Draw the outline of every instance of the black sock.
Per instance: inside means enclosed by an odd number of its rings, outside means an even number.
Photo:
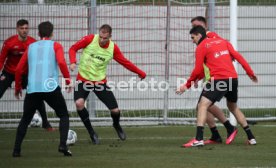
[[[113,125],[119,125],[120,117],[120,111],[118,112],[111,112],[111,116],[113,120]]]
[[[218,131],[216,126],[211,128],[210,128],[212,135],[210,139],[212,140],[216,140],[221,139],[221,137]]]
[[[197,126],[196,139],[196,140],[201,141],[199,140],[203,140],[203,133],[204,127],[202,126]]]
[[[234,131],[235,128],[229,121],[228,119],[227,121],[223,123],[226,129],[227,129],[227,133],[230,134]]]
[[[85,108],[81,110],[77,110],[78,114],[80,117],[82,121],[90,135],[94,134],[94,131],[90,121],[88,112],[86,108]]]
[[[248,140],[253,139],[255,139],[254,135],[252,133],[250,128],[248,127],[250,126],[247,126],[243,128],[247,135],[248,139]]]

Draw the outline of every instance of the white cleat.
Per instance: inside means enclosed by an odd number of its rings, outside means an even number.
[[[256,145],[257,143],[255,139],[251,139],[247,141],[247,144],[250,145]]]

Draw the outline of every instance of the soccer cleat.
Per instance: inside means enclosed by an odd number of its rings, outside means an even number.
[[[192,147],[197,147],[204,146],[204,141],[203,140],[197,141],[197,140],[193,142]]]
[[[234,140],[237,134],[238,130],[236,127],[233,132],[227,136],[226,143],[227,144],[231,144]]]
[[[91,141],[92,139],[93,144],[99,144],[100,143],[98,137],[96,133],[94,132],[91,136],[90,134]]]
[[[204,142],[205,146],[207,144],[221,144],[222,142],[222,140],[221,139],[211,140],[213,139],[209,139],[205,141]]]
[[[182,147],[191,147],[194,141],[195,143],[196,139],[194,138],[192,139],[185,144],[182,145]]]
[[[18,151],[14,150],[12,154],[13,157],[21,157],[21,153]]]
[[[126,135],[122,128],[121,128],[120,124],[115,125],[114,123],[113,126],[116,131],[119,138],[124,141],[125,139],[126,141]]]
[[[43,124],[42,126],[46,131],[51,132],[57,130],[51,126],[50,123],[45,123],[47,124]]]
[[[247,144],[250,145],[256,145],[257,143],[255,139],[249,139],[251,140],[247,140]]]
[[[194,138],[195,139],[191,139],[188,143],[182,145],[182,147],[188,148],[191,147],[203,146],[204,145],[204,141],[202,140],[199,141]]]
[[[51,132],[56,131],[56,129],[52,127],[48,127],[50,128],[46,128],[45,127],[46,131]]]
[[[58,149],[59,152],[64,154],[64,156],[72,156],[72,154],[70,150],[66,147],[61,147],[61,145]]]

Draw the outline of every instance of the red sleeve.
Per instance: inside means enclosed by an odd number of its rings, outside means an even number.
[[[6,41],[5,41],[2,47],[2,49],[0,55],[0,71],[1,71],[3,67],[7,57],[8,53],[8,45]]]
[[[221,38],[217,33],[209,31],[208,30],[206,34],[208,38]]]
[[[195,67],[192,72],[189,78],[186,83],[186,87],[189,88],[190,88],[193,83],[194,82],[198,79],[202,79],[204,77],[203,72],[204,74],[203,63],[204,65],[204,60],[206,53],[205,54],[206,50],[206,49],[201,46],[204,46],[204,44],[199,46],[196,49],[196,54],[195,52],[196,56]]]
[[[144,79],[146,77],[146,73],[138,68],[138,67],[131,62],[127,59],[124,56],[117,45],[115,43],[114,48],[114,57],[115,61],[116,61],[130,71],[135,73],[139,75],[140,78]]]
[[[64,51],[62,45],[56,42],[54,44],[54,49],[57,62],[61,72],[63,75],[63,77],[67,80],[65,80],[67,85],[71,84],[70,83],[70,76],[69,72],[64,56]]]
[[[199,76],[198,75],[198,80],[200,80],[206,77],[205,76],[204,67],[203,70]]]
[[[22,90],[22,75],[27,73],[28,69],[28,59],[27,54],[28,56],[28,50],[26,50],[23,55],[18,64],[16,68],[15,77],[15,88],[16,92],[18,92]]]
[[[230,55],[235,59],[241,64],[243,68],[246,72],[249,77],[253,77],[254,75],[254,73],[247,61],[245,60],[241,54],[234,49],[230,42],[227,41],[227,45]]]
[[[92,34],[84,37],[80,40],[74,44],[70,47],[69,52],[70,64],[75,63],[77,62],[76,57],[76,52],[80,49],[84,48],[89,45],[92,41],[94,37],[94,34]]]

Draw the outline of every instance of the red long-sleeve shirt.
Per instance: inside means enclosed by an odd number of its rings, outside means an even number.
[[[207,31],[206,34],[208,38],[221,38],[217,33],[209,31]]]
[[[186,84],[186,87],[190,89],[192,82],[198,79],[202,76],[203,68],[203,62],[209,68],[210,72],[210,76],[215,80],[234,78],[238,78],[238,75],[232,63],[232,58],[236,59],[242,66],[243,68],[246,72],[249,77],[253,77],[254,73],[250,66],[247,62],[233,47],[229,42],[223,39],[219,38],[206,38],[200,43],[196,49],[195,55],[196,55],[195,67],[190,76]]]
[[[27,48],[30,44],[36,41],[35,39],[29,36],[28,36],[26,41],[21,41],[18,39],[18,35],[13,35],[15,36],[12,36],[6,40],[5,41],[2,48],[0,55],[0,70],[4,69],[6,71],[9,73],[14,74],[17,66],[23,54]]]
[[[139,75],[142,79],[146,77],[146,73],[141,70],[135,65],[127,59],[124,56],[117,45],[116,43],[114,46],[113,59],[130,71],[135,73]],[[76,63],[76,52],[80,49],[82,49],[86,47],[92,42],[94,38],[94,34],[92,34],[84,37],[80,40],[70,47],[69,52],[70,63]],[[88,80],[84,78],[78,73],[77,78],[77,80],[85,81],[89,81]],[[108,81],[105,79],[101,81],[93,81],[96,82],[105,83]],[[103,48],[108,48],[109,44],[108,42]]]
[[[208,38],[217,38],[218,40],[218,38],[222,39],[217,33],[209,31],[207,31],[206,34]],[[204,78],[205,76],[205,74],[204,69],[200,75],[199,75],[197,80],[200,80]]]
[[[22,77],[21,79],[22,74],[26,74],[28,70],[28,50],[26,50],[23,55],[22,58],[18,64],[15,74],[15,88],[17,92],[21,90],[22,88]],[[56,60],[60,69],[61,73],[62,73],[64,78],[66,79],[70,79],[70,75],[69,72],[64,56],[64,52],[63,48],[61,44],[57,42],[54,42],[54,48]],[[71,84],[70,83],[70,80],[65,80],[67,85]],[[46,38],[45,40],[47,40]]]

